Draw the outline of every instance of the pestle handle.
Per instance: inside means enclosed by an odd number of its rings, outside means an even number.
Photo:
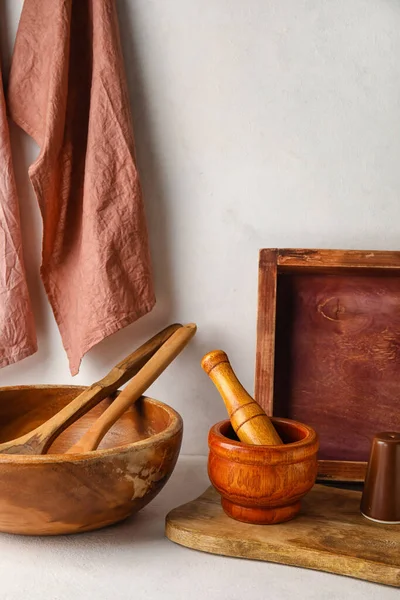
[[[186,346],[195,334],[197,328],[195,324],[191,323],[190,324],[180,327],[161,347],[149,360],[120,393],[114,401],[94,423],[75,445],[74,445],[65,453],[69,454],[89,452],[95,450],[98,446],[100,442],[112,426],[133,403],[138,400],[147,389],[180,353]]]
[[[227,355],[221,350],[215,350],[205,355],[201,362],[202,367],[209,376],[217,388],[226,406],[234,430],[241,441],[248,444],[259,445],[278,445],[283,444],[271,421],[262,408],[247,392],[237,378],[232,368]]]

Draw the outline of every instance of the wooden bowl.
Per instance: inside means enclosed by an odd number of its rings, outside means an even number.
[[[104,438],[98,450],[84,454],[62,454],[75,442],[112,401],[108,398],[63,432],[53,444],[46,455],[0,455],[0,532],[34,535],[50,535],[83,532],[109,525],[124,519],[141,509],[155,497],[169,479],[177,460],[181,444],[183,427],[180,415],[167,405],[149,398],[142,398],[120,418]],[[25,386],[0,388],[0,442],[23,435],[48,419],[80,393],[84,388],[76,386]]]
[[[281,418],[271,419],[284,444],[275,446],[247,445],[238,440],[229,420],[221,421],[211,428],[208,439],[209,445],[208,472],[211,482],[222,497],[221,502],[223,509],[227,515],[237,520],[257,524],[272,524],[287,521],[295,517],[300,510],[301,499],[314,485],[317,474],[317,465],[318,437],[315,431],[310,427],[295,421]]]

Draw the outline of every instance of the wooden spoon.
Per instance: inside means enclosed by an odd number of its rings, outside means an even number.
[[[111,427],[134,402],[139,399],[144,392],[159,376],[185,347],[195,334],[197,328],[195,324],[191,323],[182,327],[175,332],[143,367],[133,379],[127,385],[113,402],[95,422],[81,438],[81,439],[68,450],[65,454],[73,454],[90,452],[95,450],[105,435]]]
[[[0,444],[0,453],[7,454],[45,454],[56,437],[70,425],[108,396],[113,393],[122,385],[134,376],[172,334],[181,328],[182,324],[173,324],[157,334],[115,366],[104,378],[93,384],[47,421],[35,429],[20,437]]]

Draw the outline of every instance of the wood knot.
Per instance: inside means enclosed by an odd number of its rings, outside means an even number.
[[[318,309],[319,313],[329,320],[336,321],[342,320],[344,315],[346,311],[345,306],[340,302],[339,298],[334,297],[326,300],[318,305]]]

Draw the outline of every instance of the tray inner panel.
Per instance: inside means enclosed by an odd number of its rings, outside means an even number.
[[[367,461],[373,434],[383,431],[400,431],[400,277],[393,275],[386,276],[383,272],[376,275],[360,276],[349,273],[332,275],[322,274],[278,274],[275,355],[274,394],[274,415],[296,419],[314,427],[320,436],[320,459],[335,460]]]

